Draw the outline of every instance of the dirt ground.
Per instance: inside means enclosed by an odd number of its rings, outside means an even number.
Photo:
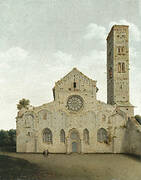
[[[141,160],[126,155],[116,154],[83,154],[85,155],[79,154],[64,155],[62,154],[50,154],[46,157],[41,154],[27,154],[7,153],[3,153],[6,155],[13,156],[11,157],[21,158],[29,161],[29,162],[37,164],[40,167],[41,171],[41,180],[141,180]]]

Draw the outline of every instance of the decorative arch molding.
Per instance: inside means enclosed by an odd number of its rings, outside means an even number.
[[[65,143],[65,133],[64,129],[61,129],[60,134],[60,142]]]
[[[89,144],[89,132],[87,128],[86,127],[83,131],[83,139],[85,144]]]
[[[69,130],[67,140],[67,144],[66,149],[67,147],[67,153],[70,153],[75,152],[80,153],[81,151],[81,143],[80,134],[78,130],[74,128],[73,128]]]
[[[97,142],[104,143],[106,143],[107,144],[109,140],[108,135],[108,133],[106,129],[104,128],[100,128],[99,130],[98,128],[97,135]]]
[[[28,128],[34,128],[35,117],[36,117],[34,112],[26,112],[23,117],[23,119],[25,123],[25,127]]]
[[[78,130],[75,128],[73,128],[69,130],[68,135],[70,137],[72,133],[76,133],[80,139],[80,134]]]
[[[44,130],[43,128],[42,135],[42,139],[44,143],[51,144],[53,143],[53,136],[52,132],[49,128],[45,128]]]
[[[46,109],[42,109],[38,112],[38,116],[39,120],[47,120],[47,118],[51,116],[51,112]]]

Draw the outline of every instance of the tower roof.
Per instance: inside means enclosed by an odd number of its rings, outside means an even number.
[[[113,25],[109,33],[108,34],[108,35],[106,40],[110,37],[113,31],[113,30],[118,29],[128,28],[130,26],[126,25],[115,25],[117,24]]]

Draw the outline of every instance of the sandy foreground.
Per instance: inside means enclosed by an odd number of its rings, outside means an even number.
[[[41,154],[30,154],[8,153],[0,153],[6,155],[27,160],[32,163],[34,163],[40,167],[42,176],[41,174],[41,180],[45,180],[43,179],[50,180],[141,180],[141,160],[126,155],[116,154],[73,154],[69,155],[57,154],[50,154],[46,157]]]

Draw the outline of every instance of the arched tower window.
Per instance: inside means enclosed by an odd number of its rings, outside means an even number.
[[[122,52],[121,51],[120,47],[117,48],[118,53]]]
[[[89,144],[89,133],[88,129],[84,129],[83,133],[84,141],[85,144]]]
[[[125,70],[125,63],[122,63],[122,71],[124,74]]]
[[[50,143],[52,143],[52,133],[50,129],[48,128],[47,128],[43,130],[43,142]]]
[[[106,130],[104,128],[100,128],[97,133],[97,141],[100,142],[108,143],[108,134]]]
[[[121,73],[121,63],[119,61],[118,66],[118,72]]]
[[[61,128],[60,135],[60,142],[66,143],[65,142],[65,131],[62,129]]]

